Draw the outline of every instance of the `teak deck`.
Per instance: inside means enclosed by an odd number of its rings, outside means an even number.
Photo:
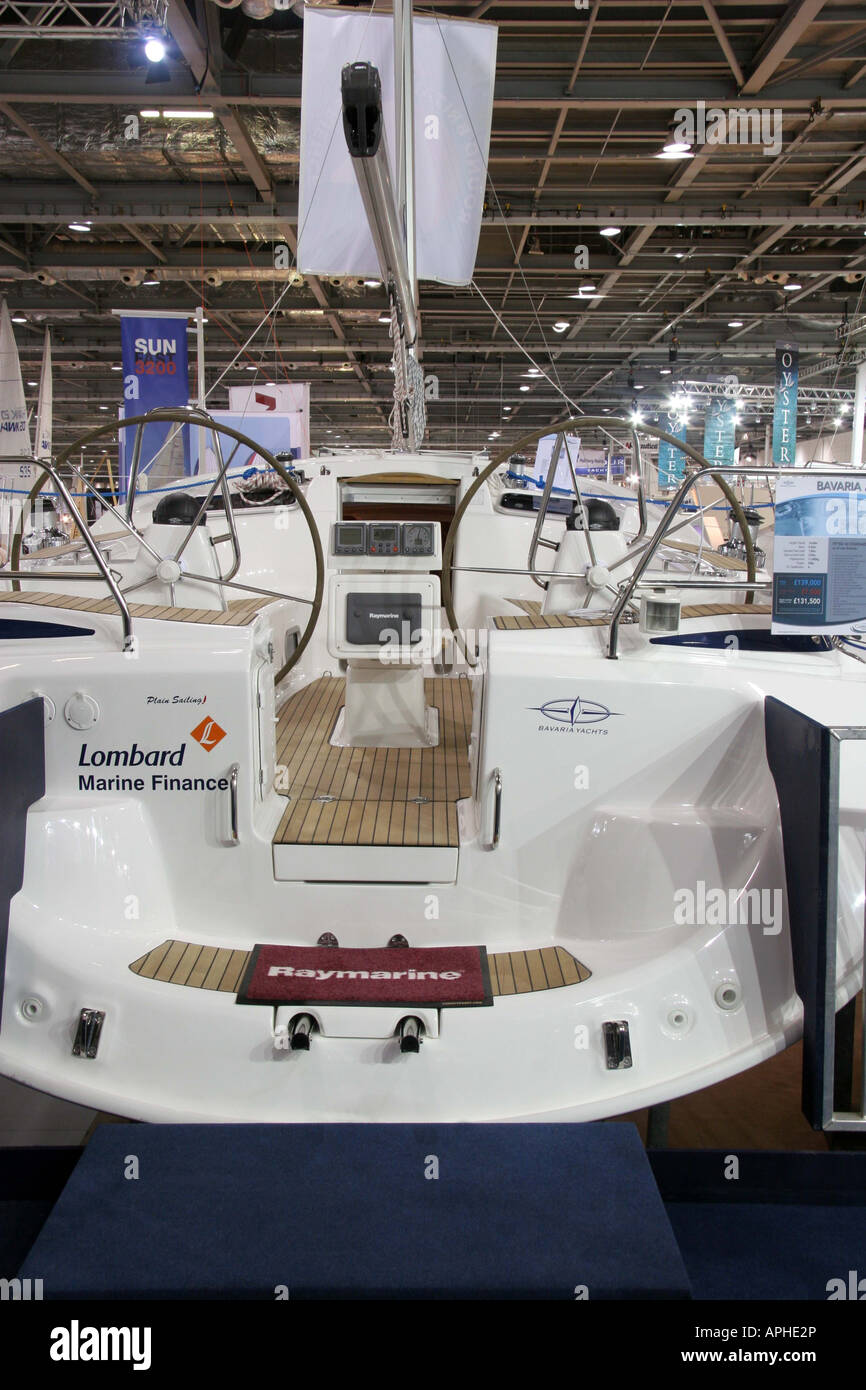
[[[433,678],[425,681],[426,702],[439,710],[439,746],[421,749],[331,747],[329,740],[345,698],[345,679],[324,675],[298,691],[280,713],[277,731],[277,766],[286,769],[285,786],[289,803],[274,836],[274,844],[349,845],[458,847],[459,843],[456,802],[471,795],[469,749],[472,714],[471,685],[467,677]]]
[[[238,949],[221,948],[168,939],[130,964],[129,969],[141,977],[161,982],[224,993],[236,994],[249,961],[249,952]],[[497,997],[537,992],[578,984],[590,978],[591,971],[561,946],[497,953],[488,956],[492,996]]]
[[[249,599],[230,601],[226,610],[214,609],[198,609],[136,603],[128,603],[130,615],[134,618],[143,619],[148,618],[168,621],[231,626],[246,626],[252,623],[260,610],[274,600],[269,596],[254,596]],[[45,591],[0,592],[0,602],[20,603],[87,613],[120,616],[120,611],[113,598],[93,599],[82,595],[54,593]]]

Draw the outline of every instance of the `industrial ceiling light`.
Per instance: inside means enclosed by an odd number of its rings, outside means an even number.
[[[522,392],[528,392],[531,388],[527,385],[521,385],[518,389]]]
[[[671,375],[671,367],[661,367],[659,370],[661,375]]]
[[[390,314],[380,314],[377,321],[381,324],[391,324],[391,318]]]
[[[26,317],[20,314],[18,315],[11,315],[11,322],[15,324],[26,324],[28,321]]]
[[[88,221],[80,220],[68,224],[68,229],[75,232],[84,233],[90,232],[92,228],[92,224]]]
[[[376,279],[364,279],[362,283],[366,287],[373,289],[381,287],[381,281]]]
[[[158,286],[160,282],[151,273],[150,276],[142,281],[142,286]]]
[[[797,291],[802,289],[802,284],[794,279],[792,279],[783,284],[783,289],[787,292]]]
[[[690,158],[694,157],[690,144],[683,141],[669,140],[655,156],[660,159],[675,160]]]
[[[607,237],[613,237],[619,235],[622,229],[617,226],[611,225],[600,229],[600,235]]]
[[[154,64],[163,62],[166,56],[166,49],[165,44],[162,39],[155,35],[152,35],[146,39],[144,48],[145,56],[148,62]]]
[[[555,332],[561,333],[567,330],[570,326],[569,321],[559,320],[554,323],[553,327]]]
[[[739,319],[735,319],[728,322],[728,328],[738,328],[743,326],[743,321]]]

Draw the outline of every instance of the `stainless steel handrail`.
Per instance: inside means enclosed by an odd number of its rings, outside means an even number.
[[[637,486],[637,499],[639,523],[638,529],[636,534],[629,543],[630,547],[634,545],[646,535],[648,524],[648,513],[646,501],[646,482],[644,474],[644,464],[637,429],[633,427],[631,432],[634,446],[635,460],[638,481]]]
[[[135,648],[132,627],[132,619],[129,608],[112,572],[94,541],[86,518],[80,517],[73,497],[53,465],[45,460],[40,460],[40,465],[44,473],[48,475],[72,515],[79,517],[79,528],[84,542],[100,573],[97,577],[104,580],[119,609],[123,630],[123,639],[122,650],[126,652]],[[0,569],[0,579],[7,577],[14,579],[25,577],[32,578],[32,574]],[[80,579],[85,576],[75,575],[74,579]]]
[[[491,849],[496,849],[500,843],[501,831],[502,791],[503,785],[501,769],[497,766],[493,771],[492,776],[494,787],[494,819]]]
[[[173,557],[179,563],[186,548],[218,487],[222,495],[233,555],[233,564],[225,576],[220,572],[217,582],[226,583],[233,579],[240,567],[241,561],[240,547],[227,479],[227,473],[238,446],[237,442],[227,462],[223,457],[222,447],[219,440],[219,432],[211,418],[202,411],[198,411],[196,422],[202,430],[208,430],[205,421],[209,422],[209,428],[219,466],[217,475],[200,504],[195,519],[187,531]]]
[[[237,762],[230,767],[229,778],[230,831],[230,844],[235,845],[239,843],[238,785],[240,766]]]
[[[534,572],[535,568],[537,550],[542,541],[541,533],[545,522],[555,474],[564,441],[564,435],[560,433],[556,435],[540,504],[527,557],[527,568],[538,586],[546,590],[547,582],[538,578]]]

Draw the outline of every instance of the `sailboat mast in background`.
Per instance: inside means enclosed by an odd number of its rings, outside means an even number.
[[[50,459],[52,450],[53,404],[52,354],[50,329],[46,328],[45,333],[37,412],[35,443],[35,456],[39,459]]]

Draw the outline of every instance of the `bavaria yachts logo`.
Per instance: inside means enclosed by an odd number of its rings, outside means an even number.
[[[588,732],[607,733],[606,729],[595,727],[603,724],[612,717],[622,717],[603,704],[577,696],[549,701],[539,706],[527,707],[540,713],[548,723],[541,723],[537,726],[539,731],[573,732],[579,730]]]

